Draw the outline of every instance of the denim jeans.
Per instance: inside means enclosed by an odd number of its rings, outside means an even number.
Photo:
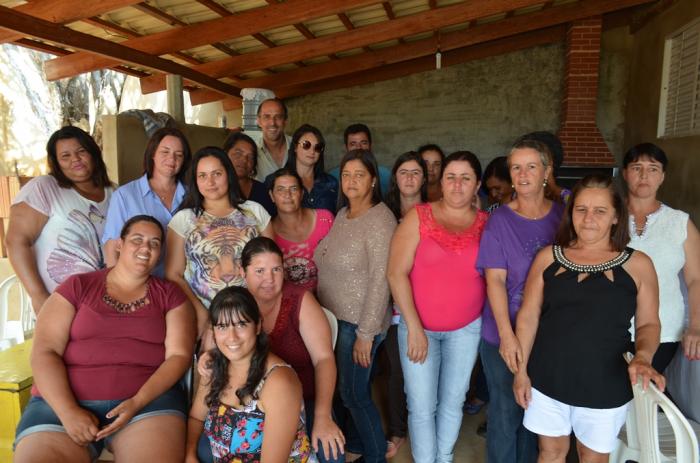
[[[408,424],[413,460],[420,463],[453,462],[455,444],[458,437],[463,415],[462,410],[468,388],[472,369],[475,364],[481,329],[481,317],[466,326],[456,330],[443,332],[424,330],[428,340],[428,352],[424,363],[415,363],[408,359],[408,330],[403,320],[399,325],[398,338],[408,409]]]
[[[514,377],[500,355],[498,346],[492,345],[482,339],[479,347],[482,363],[487,381],[490,399],[487,411],[488,430],[487,435],[487,463],[533,463],[537,461],[538,450],[537,443],[537,435],[526,429],[522,424],[524,411],[515,401],[513,390],[513,383]]]
[[[372,399],[371,392],[371,376],[372,364],[366,369],[353,362],[352,354],[355,341],[357,325],[340,320],[338,320],[338,336],[336,346],[336,357],[339,380],[338,387],[343,406],[349,411],[352,420],[359,434],[361,449],[355,449],[350,444],[346,447],[351,451],[360,450],[366,463],[385,463],[386,442],[379,413]],[[377,347],[383,340],[383,333],[374,337],[371,353],[372,363],[375,361]]]

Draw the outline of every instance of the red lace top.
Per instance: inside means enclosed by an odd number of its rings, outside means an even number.
[[[299,326],[301,303],[306,290],[291,283],[285,282],[282,291],[282,297],[281,306],[273,330],[269,334],[270,347],[271,351],[283,359],[286,363],[290,364],[297,374],[302,384],[303,390],[303,396],[305,400],[313,400],[315,396],[315,380],[314,369],[311,358],[300,333]]]
[[[409,275],[411,283],[415,305],[424,328],[433,331],[451,331],[464,327],[480,316],[485,298],[485,281],[475,266],[482,232],[489,215],[482,211],[478,211],[472,225],[462,232],[451,232],[435,221],[431,204],[420,204],[415,206],[419,219],[420,240],[416,252],[413,267]]]

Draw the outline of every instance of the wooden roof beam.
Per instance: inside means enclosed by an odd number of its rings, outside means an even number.
[[[374,69],[372,73],[362,72],[353,72],[339,79],[330,79],[281,89],[278,97],[285,98],[299,96],[333,90],[380,81],[393,79],[421,72],[435,70],[435,61],[433,55],[379,67]],[[539,45],[557,42],[564,39],[565,30],[562,25],[551,28],[539,30],[501,39],[491,42],[461,48],[443,53],[442,65],[446,67],[465,62],[511,52]]]
[[[468,0],[461,3],[363,27],[297,43],[280,46],[276,48],[224,59],[195,66],[194,69],[215,77],[224,77],[324,55],[398,38],[407,35],[411,35],[500,13],[510,10],[542,3],[541,0],[490,0],[486,2],[479,0]],[[142,84],[142,91],[146,88],[153,91],[162,90],[147,79]]]
[[[325,0],[321,2],[316,0],[287,0],[286,2],[246,11],[240,13],[150,35],[123,41],[121,45],[155,55],[160,55],[254,34],[263,31],[293,23],[337,13],[349,9],[374,4],[379,0]],[[116,64],[114,58],[92,56],[88,53],[76,53],[76,54],[47,61],[45,69],[49,80],[54,80],[71,76]]]
[[[433,37],[348,57],[332,62],[321,63],[304,68],[287,71],[274,76],[267,76],[238,81],[237,85],[244,87],[261,87],[282,91],[286,88],[333,78],[341,78],[351,72],[370,71],[369,76],[379,67],[434,54],[437,47],[437,37]],[[576,4],[567,4],[551,8],[545,12],[541,10],[494,23],[481,25],[440,35],[440,47],[443,52],[557,25],[594,15],[603,14],[613,11],[621,5],[620,1],[606,0],[588,0],[584,6]],[[198,104],[214,101],[220,97],[204,91],[198,90],[190,93],[191,104]],[[647,0],[622,0],[622,9],[634,3],[638,4]]]
[[[93,53],[114,57],[121,62],[143,67],[151,70],[180,75],[184,78],[194,82],[201,86],[232,96],[239,96],[240,89],[198,72],[192,69],[162,58],[153,56],[143,52],[131,49],[116,43],[73,30],[69,28],[0,6],[0,27],[13,31],[24,36],[29,36],[77,49],[84,50],[89,50]]]
[[[141,0],[103,0],[97,1],[71,0],[45,0],[43,1],[35,1],[23,4],[14,8],[15,11],[40,18],[58,24],[65,24],[93,16],[97,16],[113,10],[132,5],[139,2]],[[0,30],[0,43],[14,41],[23,37],[10,31]]]

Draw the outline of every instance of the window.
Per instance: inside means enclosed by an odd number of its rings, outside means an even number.
[[[700,17],[669,36],[665,43],[658,131],[658,137],[679,137],[700,134]]]

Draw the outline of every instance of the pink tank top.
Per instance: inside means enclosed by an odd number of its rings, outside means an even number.
[[[464,327],[480,316],[485,298],[485,281],[475,266],[482,232],[489,214],[479,210],[471,227],[461,232],[450,232],[435,220],[430,203],[415,205],[419,220],[420,241],[417,248],[413,267],[409,276],[412,287],[415,305],[424,328],[431,331],[451,331]]]

